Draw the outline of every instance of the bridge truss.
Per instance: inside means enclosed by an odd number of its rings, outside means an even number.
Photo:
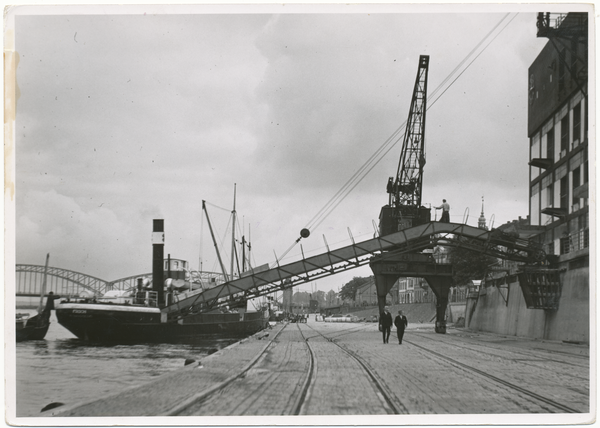
[[[60,296],[69,297],[78,296],[84,292],[98,297],[110,290],[133,290],[137,285],[137,279],[152,280],[152,273],[147,273],[130,276],[110,281],[105,280],[79,272],[61,268],[48,266],[47,292],[52,291]],[[17,296],[39,296],[42,288],[45,265],[16,264],[15,291]],[[220,284],[224,282],[222,274],[211,272],[198,272],[192,271],[190,274],[191,282],[205,288]]]
[[[56,294],[67,296],[77,295],[84,291],[92,293],[95,295],[100,295],[109,290],[112,283],[89,275],[61,268],[53,267],[48,266],[48,270],[47,291],[52,291]],[[41,290],[44,276],[45,266],[24,264],[16,264],[16,295],[29,296],[39,295]]]

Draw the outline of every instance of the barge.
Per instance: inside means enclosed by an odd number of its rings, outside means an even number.
[[[164,258],[163,250],[164,242],[164,227],[163,220],[154,220],[153,243],[153,260],[152,283],[144,283],[143,278],[138,278],[136,290],[110,290],[101,296],[84,298],[63,298],[55,307],[58,322],[81,340],[97,343],[118,344],[151,343],[196,343],[210,337],[227,338],[243,338],[262,330],[268,325],[268,311],[247,311],[247,301],[243,298],[233,299],[230,295],[214,301],[213,308],[191,303],[180,304],[179,300],[188,299],[211,285],[193,283],[187,261],[179,259]]]

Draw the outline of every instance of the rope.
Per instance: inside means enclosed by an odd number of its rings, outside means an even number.
[[[389,152],[401,139],[396,137],[405,129],[407,121],[405,121],[375,152],[344,184],[338,191],[308,223],[306,227],[308,230],[318,227],[353,190]],[[519,14],[515,14],[501,29],[466,66],[450,83],[446,88],[442,90],[443,86],[452,79],[452,78],[468,60],[486,41],[511,13],[507,13],[501,19],[492,29],[465,57],[432,93],[433,101],[428,104],[427,111],[431,108],[466,71],[473,63]],[[441,91],[439,95],[436,94]]]

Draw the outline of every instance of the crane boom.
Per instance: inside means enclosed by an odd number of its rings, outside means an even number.
[[[394,197],[396,205],[409,205],[420,206],[422,185],[423,167],[425,163],[425,149],[424,145],[426,113],[426,97],[429,57],[421,55],[407,122],[396,180],[398,184]]]
[[[419,64],[409,111],[397,173],[395,177],[389,177],[387,191],[389,195],[389,204],[383,207],[380,216],[380,235],[384,235],[430,221],[430,209],[421,206],[423,171],[425,163],[425,136],[427,85],[429,62],[429,56],[422,54],[419,58]]]

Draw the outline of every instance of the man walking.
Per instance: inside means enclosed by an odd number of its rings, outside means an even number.
[[[402,344],[402,340],[404,335],[405,328],[407,327],[408,323],[406,316],[403,315],[403,311],[399,310],[397,315],[394,321],[394,325],[396,326],[397,330],[397,335],[399,342],[399,344]]]
[[[384,306],[384,312],[380,313],[379,324],[379,328],[383,335],[383,344],[389,343],[389,338],[391,331],[392,321],[392,317],[387,306]]]
[[[438,207],[434,207],[437,211],[437,209],[441,209],[443,210],[440,222],[449,223],[449,214],[450,206],[446,201],[446,199],[443,199],[443,201],[442,205]]]

